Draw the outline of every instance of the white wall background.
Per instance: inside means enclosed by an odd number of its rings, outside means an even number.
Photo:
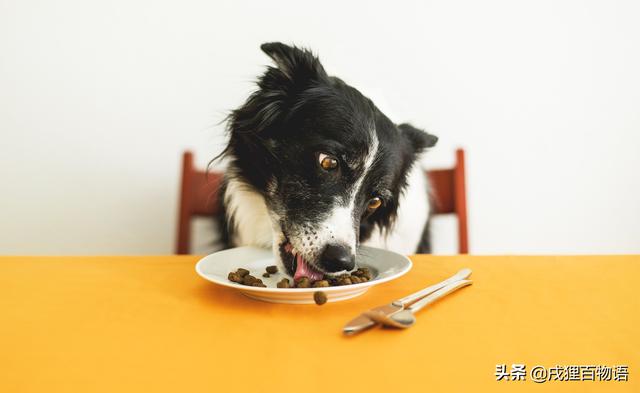
[[[114,0],[108,1],[0,1],[0,254],[171,254],[176,222],[180,151],[193,148],[202,166],[221,149],[224,114],[242,102],[268,59],[257,48],[261,42],[278,40],[311,47],[319,54],[327,70],[372,96],[394,121],[410,121],[440,136],[440,141],[426,161],[432,167],[452,165],[455,146],[467,148],[471,248],[474,253],[640,253],[640,234],[640,3],[636,1],[469,1],[407,2],[191,1]],[[450,223],[436,225],[437,249],[445,253],[455,237]]]

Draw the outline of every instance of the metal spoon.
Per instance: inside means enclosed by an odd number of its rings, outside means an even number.
[[[466,286],[472,284],[472,280],[461,280],[448,285],[436,291],[411,305],[405,309],[394,314],[390,315],[374,310],[368,311],[364,313],[367,317],[374,321],[383,325],[399,328],[407,328],[415,324],[416,320],[414,313],[418,311],[442,297],[458,289]]]

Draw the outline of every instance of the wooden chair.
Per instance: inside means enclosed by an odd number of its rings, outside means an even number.
[[[183,153],[182,162],[182,174],[179,211],[176,251],[177,254],[189,254],[191,239],[191,220],[195,217],[213,217],[219,213],[220,206],[218,201],[219,195],[219,189],[222,183],[223,175],[221,172],[212,172],[200,171],[194,167],[193,158],[193,154],[188,151]]]
[[[427,171],[431,187],[431,194],[434,214],[456,214],[458,223],[458,251],[461,255],[469,253],[466,198],[465,173],[465,155],[463,149],[457,149],[455,166],[450,169],[440,169]]]
[[[193,153],[184,151],[182,163],[182,173],[176,254],[188,254],[190,249],[191,231],[191,220],[195,217],[212,217],[219,213],[218,191],[222,182],[223,174],[219,172],[207,172],[196,169],[193,163]],[[456,163],[453,168],[427,171],[431,184],[433,206],[434,214],[456,214],[458,219],[458,239],[459,253],[464,254],[468,253],[467,214],[466,203],[464,150],[458,149],[456,153]]]

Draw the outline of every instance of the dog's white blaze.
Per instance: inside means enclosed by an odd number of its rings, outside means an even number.
[[[371,144],[366,156],[364,162],[363,170],[361,175],[355,182],[352,188],[348,204],[352,212],[355,205],[355,200],[363,182],[371,167],[375,161],[378,152],[379,142],[374,129],[371,133]]]
[[[350,247],[353,254],[355,254],[355,248],[356,240],[355,236],[353,210],[348,207],[338,205],[333,208],[329,217],[317,226],[318,241],[318,245],[323,246],[329,244],[339,244]]]
[[[361,175],[353,184],[346,201],[338,201],[332,210],[328,218],[318,226],[318,231],[320,244],[341,243],[350,247],[353,254],[356,252],[356,233],[354,229],[355,223],[354,211],[356,199],[364,180],[375,161],[378,152],[379,142],[375,130],[372,130],[370,147],[364,160],[363,169]]]
[[[228,181],[225,196],[225,206],[234,228],[232,240],[235,246],[244,245],[250,245],[267,248],[271,248],[273,241],[273,234],[270,216],[263,196],[257,192],[249,185],[244,182],[239,180],[231,175]]]

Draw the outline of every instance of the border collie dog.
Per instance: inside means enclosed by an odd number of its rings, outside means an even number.
[[[426,177],[418,162],[421,152],[436,144],[438,138],[408,124],[394,124],[368,98],[338,78],[328,75],[317,57],[307,50],[278,43],[265,43],[260,47],[275,63],[276,67],[269,67],[257,82],[258,88],[241,107],[231,112],[228,121],[229,144],[221,155],[229,160],[222,192],[224,240],[227,247],[248,245],[271,248],[287,272],[295,278],[306,276],[313,280],[320,279],[322,275],[354,270],[357,246],[364,244],[388,249],[404,254],[429,251],[428,222],[430,213]]]

